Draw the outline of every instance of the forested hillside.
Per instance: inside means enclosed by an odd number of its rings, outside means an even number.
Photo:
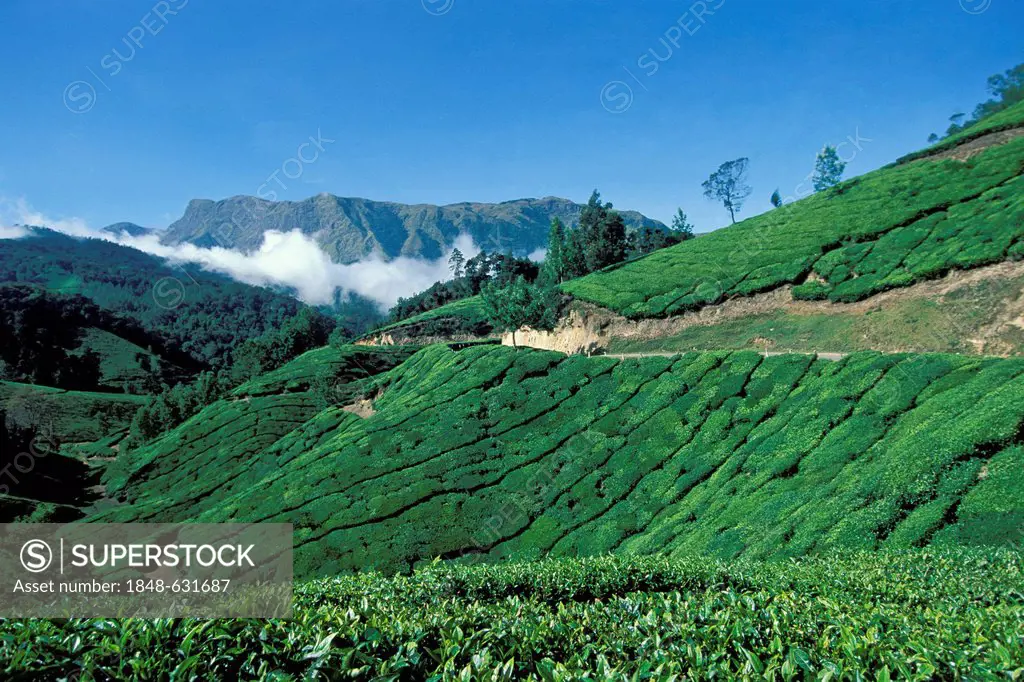
[[[0,348],[0,379],[77,390],[102,390],[139,393],[155,390],[163,383],[177,383],[203,367],[197,360],[179,351],[163,336],[145,330],[132,320],[103,309],[81,295],[53,294],[38,286],[22,285],[0,285],[0,335],[6,342]]]
[[[0,241],[0,283],[33,284],[51,293],[79,295],[99,308],[132,320],[148,334],[164,337],[167,345],[203,365],[222,366],[238,344],[280,326],[284,320],[295,315],[304,305],[286,294],[240,283],[227,277],[188,266],[183,270],[160,258],[103,240],[75,238],[45,229],[34,229],[29,237]]]

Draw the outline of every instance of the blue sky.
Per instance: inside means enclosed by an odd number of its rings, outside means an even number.
[[[681,205],[702,232],[728,223],[726,211],[702,198],[700,184],[722,161],[748,155],[754,193],[740,217],[766,210],[771,190],[796,196],[820,146],[859,137],[859,147],[847,144],[848,176],[865,172],[923,145],[929,132],[944,130],[946,117],[984,100],[986,77],[1022,61],[1024,6],[1019,0],[789,0],[628,1],[622,0],[325,0],[290,3],[255,0],[6,0],[0,7],[0,53],[5,100],[0,110],[0,200],[20,200],[50,217],[80,217],[94,227],[122,220],[160,227],[179,217],[189,199],[275,192],[278,199],[300,199],[321,192],[407,202],[497,201],[558,194],[583,202],[595,186],[619,208],[633,208],[665,221]]]

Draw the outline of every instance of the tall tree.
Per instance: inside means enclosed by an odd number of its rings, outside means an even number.
[[[458,279],[462,277],[465,263],[465,258],[461,251],[457,248],[454,248],[448,262],[450,271],[452,272],[454,278]]]
[[[480,292],[485,312],[489,320],[497,331],[511,331],[513,346],[517,347],[515,337],[516,331],[525,326],[535,329],[551,330],[557,322],[558,306],[558,294],[552,287],[542,287],[529,283],[520,275],[508,286],[500,287],[492,283],[485,285]]]
[[[780,194],[778,188],[771,194],[770,201],[773,207],[778,208],[782,206],[783,202]]]
[[[608,204],[605,216],[599,226],[596,241],[591,243],[587,253],[588,267],[592,272],[622,261],[627,257],[628,241],[624,220],[618,212],[611,210],[611,204]]]
[[[546,284],[554,285],[564,281],[565,270],[564,257],[566,233],[563,224],[556,216],[552,221],[549,231],[547,249],[541,272],[541,281]]]
[[[819,192],[833,187],[839,183],[846,168],[846,163],[840,159],[836,147],[827,144],[817,155],[815,163],[815,171],[812,178],[813,188]]]
[[[751,193],[753,189],[746,183],[749,160],[746,156],[724,163],[702,184],[705,197],[710,200],[721,202],[725,208],[729,211],[732,222],[736,222],[735,216]]]
[[[562,257],[563,265],[563,279],[569,279],[582,276],[588,273],[585,251],[585,242],[586,238],[582,229],[578,228],[566,233]]]
[[[620,214],[614,210],[611,203],[601,203],[599,191],[595,190],[581,212],[579,230],[583,240],[583,252],[587,272],[592,272],[612,264],[620,262],[626,258],[628,243],[625,224]]]

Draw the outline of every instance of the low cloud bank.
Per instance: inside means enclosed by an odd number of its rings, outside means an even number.
[[[124,233],[117,235],[92,229],[79,218],[54,220],[32,209],[22,200],[12,202],[0,200],[0,239],[23,238],[30,233],[21,225],[40,225],[71,236],[97,238],[127,246],[175,262],[196,264],[205,269],[225,274],[244,283],[265,286],[283,286],[293,289],[300,300],[313,305],[331,303],[337,290],[356,293],[374,301],[383,308],[391,307],[398,299],[426,289],[436,281],[449,279],[448,259],[451,249],[437,260],[401,257],[388,261],[375,257],[345,265],[334,263],[312,238],[296,229],[289,232],[267,231],[261,248],[250,254],[220,247],[202,248],[190,244],[170,245],[161,244],[157,235],[134,237]],[[460,235],[453,244],[469,259],[481,251],[468,235]]]
[[[29,233],[25,229],[17,226],[8,227],[0,226],[0,239],[17,239],[25,236]]]

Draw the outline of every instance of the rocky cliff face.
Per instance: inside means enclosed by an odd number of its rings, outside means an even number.
[[[182,218],[170,225],[161,238],[164,243],[175,244],[186,242],[205,247],[219,246],[251,251],[261,246],[264,232],[299,230],[313,237],[335,262],[349,263],[374,255],[390,258],[401,256],[437,258],[450,248],[457,236],[468,233],[482,249],[524,256],[545,246],[551,220],[557,217],[570,227],[578,222],[581,205],[562,198],[524,199],[495,204],[463,203],[444,206],[402,204],[321,194],[299,202],[273,202],[250,196],[238,196],[220,201],[192,200]],[[663,224],[633,211],[622,211],[628,229],[665,228]]]

